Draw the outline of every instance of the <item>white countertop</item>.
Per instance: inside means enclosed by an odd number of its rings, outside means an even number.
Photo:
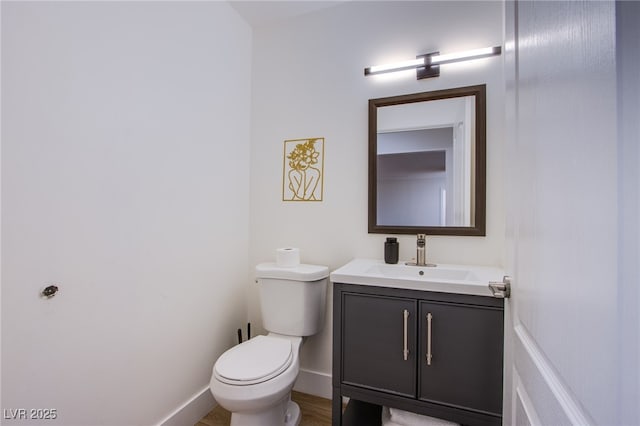
[[[335,283],[354,284],[395,288],[485,296],[493,296],[488,286],[489,282],[501,282],[504,274],[500,268],[471,265],[439,264],[435,266],[409,266],[402,262],[395,264],[385,264],[383,260],[373,259],[355,259],[330,273],[330,280]]]

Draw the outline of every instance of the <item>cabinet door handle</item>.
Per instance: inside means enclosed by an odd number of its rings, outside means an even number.
[[[406,362],[408,360],[408,356],[409,352],[408,347],[408,323],[409,311],[405,309],[403,312],[403,358]]]
[[[426,358],[426,362],[429,367],[431,365],[432,357],[432,319],[433,317],[431,313],[427,313],[426,319],[427,321],[427,339]]]

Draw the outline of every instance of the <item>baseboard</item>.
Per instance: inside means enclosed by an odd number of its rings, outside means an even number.
[[[195,424],[208,414],[217,404],[210,391],[209,385],[195,394],[190,398],[181,406],[159,423],[158,426],[178,426],[191,425]],[[298,377],[294,386],[294,390],[304,393],[330,399],[332,394],[331,383],[331,375],[329,374],[304,369],[300,369]]]
[[[304,369],[301,368],[294,386],[294,390],[304,393],[328,399],[332,399],[332,377],[330,374]]]
[[[209,386],[208,385],[190,398],[181,406],[172,413],[157,426],[178,426],[193,425],[197,423],[209,413],[217,404],[210,391]]]

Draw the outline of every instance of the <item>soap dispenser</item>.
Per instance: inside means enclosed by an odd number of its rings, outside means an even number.
[[[397,264],[399,259],[399,243],[397,242],[397,238],[393,237],[387,237],[385,244],[384,255],[385,263],[390,264]]]

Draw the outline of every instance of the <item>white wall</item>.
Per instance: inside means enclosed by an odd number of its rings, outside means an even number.
[[[439,50],[443,53],[502,44],[502,21],[501,2],[351,2],[273,25],[254,29],[252,112],[251,237],[250,264],[273,260],[275,248],[288,245],[300,247],[302,262],[324,264],[334,269],[356,257],[382,258],[385,235],[368,235],[367,230],[367,100],[372,98],[487,83],[487,144],[488,150],[487,237],[429,237],[427,241],[429,261],[497,265],[502,263],[504,228],[502,192],[503,98],[502,58],[491,58],[461,65],[442,66],[440,78],[417,81],[411,71],[393,79],[388,76],[363,77],[363,70],[366,66],[410,58],[418,54]],[[325,192],[323,202],[281,202],[283,140],[325,136]],[[302,352],[302,368],[329,374],[331,370],[331,307],[329,307],[325,328],[321,334],[309,339]],[[400,258],[407,259],[415,256],[415,236],[400,236]],[[250,315],[254,323],[260,322],[256,286],[252,286]]]
[[[82,425],[154,424],[207,387],[214,359],[235,341],[235,329],[245,323],[249,209],[249,125],[251,30],[226,3],[114,2],[2,2],[2,408],[56,408],[58,419],[47,424]],[[37,297],[47,283],[57,283],[60,293],[49,301]]]

